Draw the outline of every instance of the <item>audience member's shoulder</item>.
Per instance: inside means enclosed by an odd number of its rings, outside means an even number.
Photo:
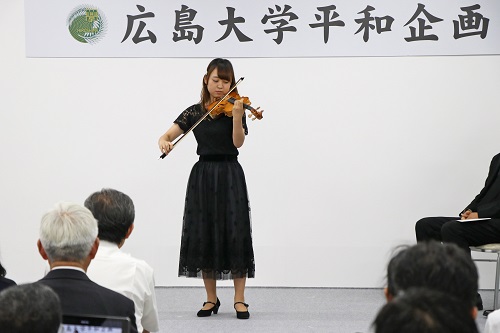
[[[494,333],[499,331],[500,329],[500,310],[495,310],[488,315],[483,332],[486,333]]]
[[[127,256],[128,260],[135,263],[137,267],[141,268],[145,270],[149,270],[153,271],[152,267],[144,260],[136,257],[131,254],[127,252],[123,252],[124,255]]]
[[[137,278],[142,279],[149,281],[154,279],[154,271],[152,267],[144,260],[131,256],[130,257],[130,261],[134,262],[136,269],[135,268],[135,273]]]
[[[495,310],[488,315],[487,320],[487,326],[488,324],[488,323],[498,325],[496,326],[500,326],[500,310]]]
[[[135,262],[136,262],[137,266],[146,271],[149,272],[153,273],[154,270],[153,269],[145,260],[141,259],[131,256]]]
[[[125,260],[133,264],[139,269],[137,270],[143,272],[148,275],[152,275],[154,272],[153,268],[144,260],[136,257],[127,252],[122,251],[121,254]]]
[[[126,303],[126,304],[130,303],[134,304],[132,303],[134,302],[127,297],[119,293],[98,284],[93,281],[90,282],[94,285],[95,289],[96,287],[99,291],[99,294],[106,298],[107,299],[114,300],[115,302],[119,302]]]

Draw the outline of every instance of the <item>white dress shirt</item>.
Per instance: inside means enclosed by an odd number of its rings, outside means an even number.
[[[500,310],[495,310],[488,315],[485,326],[484,333],[491,333],[500,332]]]
[[[158,313],[155,294],[154,271],[145,261],[135,258],[119,249],[117,244],[101,240],[96,256],[91,262],[88,268],[87,273],[90,279],[98,284],[122,294],[133,300],[135,307],[135,312],[138,332],[142,332],[144,329],[151,332],[155,332],[159,331]]]

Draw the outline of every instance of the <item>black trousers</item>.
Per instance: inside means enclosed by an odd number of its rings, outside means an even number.
[[[500,243],[500,219],[493,219],[481,221],[465,222],[458,222],[459,217],[427,217],[418,221],[415,226],[416,237],[418,242],[430,240],[435,240],[450,243],[454,243],[465,250],[470,253],[469,246],[477,246],[492,243]]]

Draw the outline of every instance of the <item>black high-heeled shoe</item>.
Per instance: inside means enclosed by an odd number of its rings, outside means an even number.
[[[237,311],[236,308],[236,304],[243,304],[248,310],[249,305],[247,303],[241,302],[235,302],[234,305],[235,311],[236,309],[236,314],[238,319],[249,319],[250,315],[250,314],[247,309],[247,311]]]
[[[211,301],[205,302],[203,304],[204,307],[207,304],[212,304],[214,305],[212,308],[205,310],[202,309],[198,311],[197,316],[200,317],[206,317],[211,316],[212,312],[215,314],[219,313],[218,312],[218,310],[221,304],[218,298],[217,299],[216,303],[210,302]]]

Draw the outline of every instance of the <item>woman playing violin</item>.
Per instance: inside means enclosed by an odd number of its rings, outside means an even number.
[[[237,159],[239,149],[243,144],[248,132],[242,98],[234,101],[231,110],[231,117],[224,113],[213,116],[211,114],[201,121],[193,130],[197,143],[197,152],[199,159],[192,168],[187,187],[181,242],[179,269],[179,276],[203,278],[207,299],[197,316],[204,317],[217,314],[220,304],[216,289],[216,281],[230,279],[234,281],[234,308],[239,319],[249,319],[248,305],[244,296],[246,278],[253,278],[255,273],[254,257],[251,232],[250,211],[244,172]],[[200,103],[191,106],[181,113],[170,128],[157,140],[161,153],[168,154],[173,148],[173,141],[192,127],[210,108],[208,108],[227,94],[235,83],[235,77],[232,65],[229,60],[217,58],[211,61],[203,78]]]

